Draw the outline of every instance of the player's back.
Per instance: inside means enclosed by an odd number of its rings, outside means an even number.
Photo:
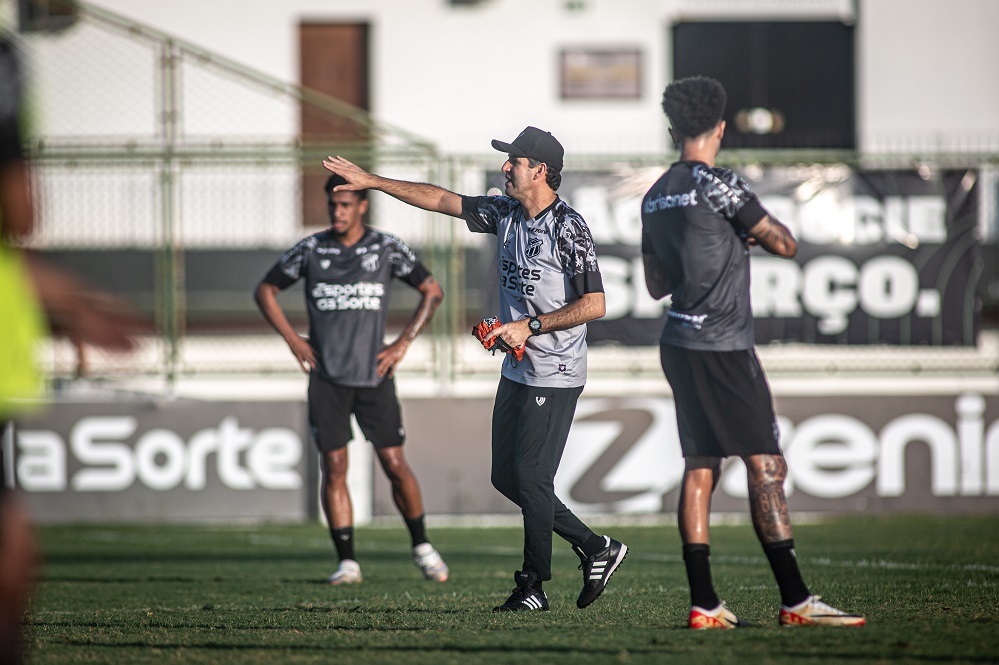
[[[672,303],[661,341],[688,348],[722,350],[751,348],[753,344],[752,316],[749,304],[748,248],[745,242],[745,233],[731,220],[751,193],[734,173],[726,169],[709,167],[701,162],[676,162],[649,190],[642,202],[643,251],[653,255],[667,275],[672,288]]]

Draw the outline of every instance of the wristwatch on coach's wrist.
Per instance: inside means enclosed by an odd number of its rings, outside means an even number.
[[[529,320],[529,328],[532,335],[536,334],[540,332],[542,328],[542,323],[538,317],[531,317]]]

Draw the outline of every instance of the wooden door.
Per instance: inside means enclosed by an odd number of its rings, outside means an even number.
[[[369,26],[365,23],[300,23],[299,28],[300,60],[300,81],[303,86],[328,95],[365,111],[369,110]],[[364,144],[370,139],[365,125],[336,116],[304,102],[301,106],[301,136],[304,143],[327,147],[334,153],[336,144]],[[304,169],[302,178],[303,220],[306,227],[326,226],[329,222],[323,186],[329,173],[310,164]]]

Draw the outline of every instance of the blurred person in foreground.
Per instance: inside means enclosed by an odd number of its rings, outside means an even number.
[[[752,523],[778,583],[782,601],[778,622],[784,626],[863,626],[865,618],[835,609],[810,593],[798,569],[784,486],[788,466],[781,451],[771,392],[755,351],[749,284],[749,248],[757,244],[771,254],[791,259],[798,247],[789,230],[770,215],[744,181],[730,170],[715,166],[726,124],[722,119],[727,95],[720,82],[703,76],[675,80],[665,90],[661,105],[671,124],[670,133],[681,154],[644,197],[642,204],[642,251],[648,292],[657,300],[672,293],[672,302],[660,340],[661,365],[673,392],[685,468],[678,510],[678,522],[691,597],[688,625],[694,629],[727,629],[748,625],[720,601],[713,586],[710,565],[709,515],[712,494],[719,481],[723,457],[736,456],[744,460],[748,474],[749,500]]]
[[[402,450],[405,436],[394,379],[395,371],[415,338],[424,330],[442,301],[444,293],[438,282],[402,239],[367,226],[363,220],[369,206],[366,191],[334,192],[334,187],[347,182],[333,175],[326,182],[330,228],[301,240],[276,263],[255,289],[255,300],[265,318],[283,338],[309,378],[308,399],[311,428],[319,450],[323,480],[322,503],[340,565],[327,581],[333,585],[361,583],[363,577],[355,555],[352,504],[347,485],[348,456],[347,445],[352,437],[350,419],[353,413],[363,434],[373,445],[379,462],[391,484],[393,499],[410,532],[413,560],[428,581],[445,582],[450,574],[447,565],[427,538],[421,488]],[[384,341],[392,286],[396,278],[420,292],[422,300],[396,340],[386,345]],[[290,324],[277,299],[278,292],[303,279],[310,327],[308,339],[301,337]]]
[[[492,148],[508,154],[502,167],[506,196],[465,197],[434,185],[394,180],[371,174],[340,157],[324,159],[324,167],[350,181],[336,188],[336,192],[368,188],[382,191],[412,206],[464,219],[469,231],[497,235],[496,257],[500,280],[499,319],[481,342],[510,350],[505,355],[492,418],[492,485],[523,510],[524,554],[522,569],[514,574],[516,589],[494,612],[550,609],[542,583],[551,579],[552,532],[569,542],[580,559],[584,583],[576,604],[581,609],[595,601],[627,554],[628,546],[607,536],[596,536],[554,493],[554,478],[564,451],[577,402],[586,381],[586,323],[605,315],[604,291],[591,236],[584,219],[557,196],[563,164],[564,148],[550,133],[529,126],[511,143],[493,140]]]
[[[132,335],[144,329],[138,319],[111,297],[82,288],[78,278],[24,251],[18,246],[33,232],[34,222],[29,165],[24,155],[20,128],[21,90],[17,52],[12,42],[0,33],[0,438],[12,434],[12,420],[42,398],[43,380],[35,361],[36,347],[47,333],[47,327],[57,328],[78,344],[86,343],[117,351],[131,350],[135,343]],[[12,461],[5,459],[5,451],[0,447],[0,664],[20,663],[23,655],[22,620],[28,605],[38,554],[29,515],[20,499],[7,485],[8,475],[13,476]]]

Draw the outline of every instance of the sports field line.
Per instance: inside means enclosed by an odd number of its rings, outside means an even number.
[[[200,613],[206,611],[206,606],[201,604],[186,606],[161,606],[125,607],[73,610],[31,610],[29,616],[39,617],[48,616],[85,616],[92,617],[96,614],[105,614],[110,615],[119,614],[164,612],[183,613],[193,612]],[[334,605],[344,605],[352,608],[357,606],[359,599],[352,596],[344,598],[331,598],[327,600],[318,601],[304,600],[293,605],[283,605],[275,609],[313,609],[317,604],[327,607]],[[210,610],[235,612],[242,611],[256,611],[268,608],[259,604],[251,605],[240,605],[224,603],[211,603]]]
[[[935,564],[900,562],[881,559],[836,560],[825,557],[811,557],[798,555],[798,559],[813,565],[854,569],[874,569],[918,571],[980,572],[999,575],[999,565],[980,563],[954,564]],[[641,553],[629,548],[628,559],[633,560],[655,561],[664,563],[683,564],[682,555],[661,553]],[[731,556],[712,554],[712,562],[748,565],[761,565],[767,562],[764,557]],[[481,549],[481,553],[496,551]],[[564,553],[555,553],[556,557]]]
[[[800,559],[814,565],[850,569],[871,569],[919,571],[978,572],[999,575],[999,565],[981,562],[958,564],[935,564],[903,562],[880,559],[837,560],[826,557],[812,557],[798,553]],[[307,547],[324,550],[330,547],[328,537],[320,536],[306,538],[254,533],[251,527],[242,532],[238,531],[232,532],[233,540],[239,539],[251,545],[263,547],[284,546],[291,548]],[[141,534],[131,533],[124,539],[119,532],[102,530],[81,534],[79,538],[104,542],[113,542],[127,539],[132,542],[161,543],[171,543],[176,540],[171,536],[147,532]],[[629,559],[668,563],[683,563],[682,555],[657,552],[642,552],[630,549]],[[498,556],[519,556],[523,549],[516,546],[492,546],[479,548],[462,548],[466,552]],[[713,554],[712,558],[715,562],[748,565],[758,565],[765,562],[764,557],[729,556],[722,554]],[[381,544],[369,544],[369,551],[396,551],[397,546]],[[561,557],[575,556],[571,552],[557,547],[552,556]]]

